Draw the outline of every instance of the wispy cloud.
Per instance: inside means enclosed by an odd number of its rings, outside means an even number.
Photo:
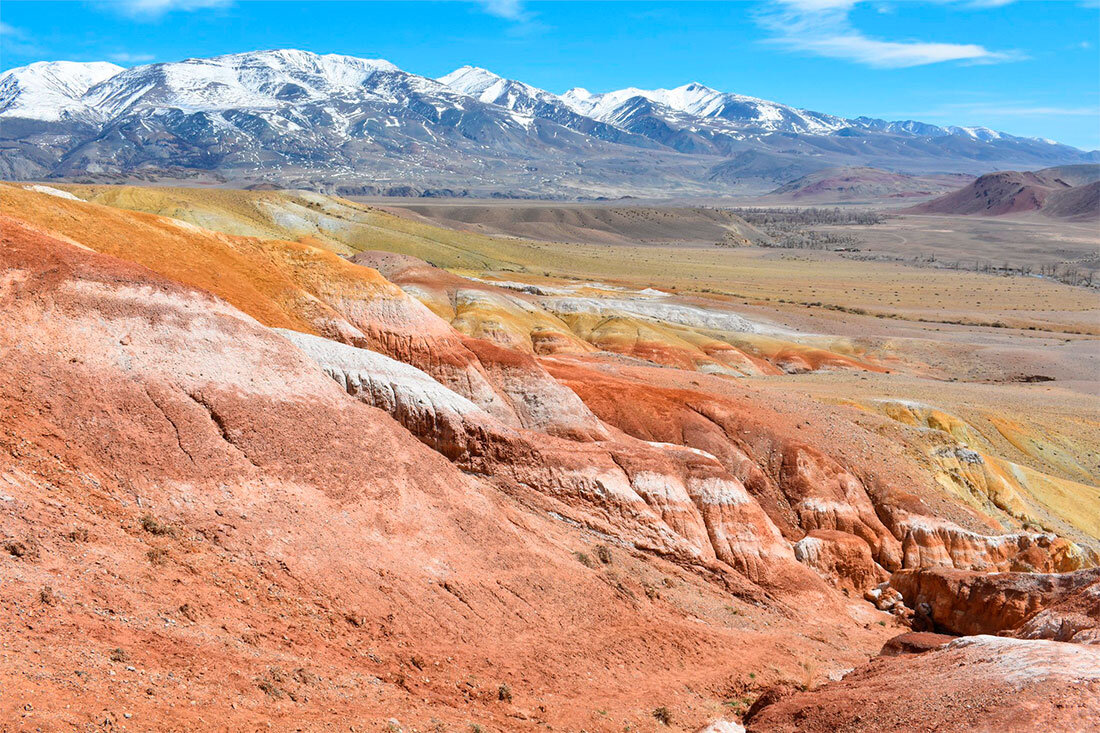
[[[122,52],[116,52],[108,54],[108,58],[112,61],[121,64],[128,64],[126,63],[136,64],[145,63],[151,61],[155,58],[153,54]]]
[[[474,0],[475,4],[487,14],[509,21],[506,31],[506,35],[515,41],[526,41],[546,30],[546,26],[541,22],[536,13],[530,11],[523,0]]]
[[[171,11],[192,11],[231,5],[235,0],[99,0],[100,5],[129,16],[141,19],[158,18]]]
[[[757,15],[762,26],[773,35],[765,41],[789,50],[829,58],[846,60],[878,68],[902,68],[947,62],[994,63],[1018,59],[1022,55],[1012,52],[992,51],[979,44],[938,42],[919,40],[885,40],[868,37],[852,24],[851,15],[854,8],[864,0],[778,0]],[[985,2],[1008,2],[1012,0],[979,0]]]
[[[39,53],[39,48],[28,35],[21,29],[0,21],[0,40],[4,52],[16,56],[32,56]]]
[[[926,112],[922,116],[929,117],[941,117],[967,115],[976,117],[985,116],[1007,116],[1012,117],[1047,116],[1051,117],[1066,116],[1100,116],[1100,106],[1046,106],[1037,104],[991,103],[960,103],[944,105],[937,109]]]
[[[478,4],[480,4],[486,13],[499,17],[511,20],[522,21],[527,19],[529,15],[524,6],[523,0],[478,0]]]

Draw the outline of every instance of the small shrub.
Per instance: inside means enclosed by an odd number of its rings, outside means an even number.
[[[39,593],[39,599],[44,605],[51,606],[58,602],[59,597],[53,590],[51,586],[47,585],[42,588]]]
[[[72,542],[88,542],[90,538],[88,529],[83,527],[76,527],[70,531],[67,535],[68,540]]]
[[[168,551],[162,548],[152,548],[146,554],[147,560],[152,564],[157,565],[161,565],[166,563],[168,559]]]
[[[123,648],[116,648],[110,652],[109,657],[111,661],[121,663],[128,661],[129,659],[128,653]]]
[[[172,529],[169,525],[161,523],[152,515],[146,514],[141,519],[141,526],[147,532],[156,536],[163,536],[172,534]]]
[[[510,688],[506,683],[502,683],[498,689],[498,699],[499,701],[511,703],[513,698]]]
[[[582,552],[575,552],[574,555],[579,562],[585,566],[590,568],[595,567],[595,563],[592,560],[586,553]]]
[[[603,564],[612,564],[612,556],[610,548],[605,545],[597,545],[595,548],[595,553],[598,560]]]
[[[12,540],[4,543],[4,550],[14,557],[19,558],[26,557],[32,555],[32,548],[25,543],[20,541]]]
[[[671,725],[672,719],[671,711],[666,706],[662,706],[655,709],[652,713],[653,717],[660,723],[666,726]]]
[[[291,675],[294,680],[300,684],[307,685],[315,684],[319,678],[307,669],[299,667],[294,670]]]
[[[268,680],[261,680],[258,684],[259,689],[265,693],[268,696],[274,699],[279,699],[283,697],[284,692],[272,682]]]

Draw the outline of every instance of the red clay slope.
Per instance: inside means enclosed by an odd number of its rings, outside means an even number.
[[[966,187],[932,200],[904,210],[903,213],[924,214],[995,216],[1033,212],[1037,211],[1053,218],[1069,220],[1087,220],[1100,217],[1100,183],[1095,182],[1079,186],[1072,186],[1061,179],[1043,172],[1027,172],[1005,171],[984,175]]]
[[[133,265],[45,235],[4,217],[0,253],[0,564],[4,580],[0,608],[0,718],[15,729],[245,730],[271,723],[275,729],[320,730],[337,723],[383,727],[390,716],[412,727],[598,730],[653,725],[652,709],[666,705],[679,725],[703,725],[733,691],[796,677],[803,662],[824,672],[856,663],[890,632],[816,605],[810,618],[733,573],[715,572],[707,582],[662,560],[614,546],[603,561],[578,562],[573,553],[600,541],[566,523],[524,510],[489,485],[465,475],[382,413],[355,400],[291,343],[224,302]]]

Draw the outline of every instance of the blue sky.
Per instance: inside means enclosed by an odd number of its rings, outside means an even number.
[[[39,60],[111,60],[127,65],[266,48],[291,48],[384,58],[411,72],[437,77],[461,65],[474,64],[558,93],[577,85],[599,92],[624,87],[676,86],[691,81],[833,114],[986,126],[1016,134],[1049,138],[1088,149],[1100,148],[1100,0],[791,0],[728,2],[527,2],[512,0],[473,2],[361,2],[226,0],[129,0],[32,2],[28,0],[4,0],[0,26],[0,67],[5,69]]]

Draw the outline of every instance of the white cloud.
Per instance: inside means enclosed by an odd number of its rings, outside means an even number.
[[[15,39],[21,39],[25,37],[25,34],[20,30],[4,22],[0,21],[0,36]]]
[[[931,115],[958,114],[961,110],[976,116],[990,116],[994,115],[1011,116],[1093,116],[1100,115],[1100,107],[1092,107],[1086,106],[1074,107],[1004,104],[962,104],[958,105],[948,105],[945,112],[938,112]]]
[[[129,63],[136,64],[145,63],[153,60],[155,55],[142,53],[118,52],[108,54],[108,58],[112,61],[121,64],[125,64]]]
[[[235,0],[100,0],[100,4],[129,16],[140,18],[156,18],[172,11],[191,11],[229,5]]]
[[[522,0],[477,0],[485,12],[495,16],[511,20],[524,20],[527,16]]]
[[[790,50],[830,58],[847,60],[878,68],[902,68],[955,61],[974,63],[994,63],[1020,58],[1019,54],[989,50],[980,44],[934,42],[918,40],[882,40],[869,37],[853,26],[850,16],[855,6],[866,0],[778,0],[758,16],[761,24],[774,35],[766,41]],[[1012,0],[978,0],[987,3],[1004,3]]]

